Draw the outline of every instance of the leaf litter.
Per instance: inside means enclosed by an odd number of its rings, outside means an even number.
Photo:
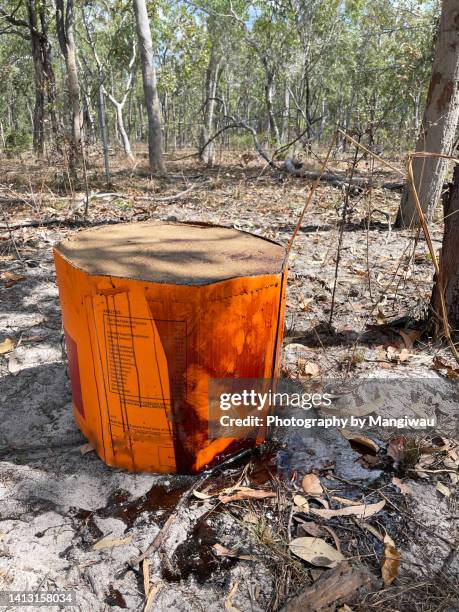
[[[375,340],[368,341],[367,331],[359,335],[354,352],[364,359],[349,360],[349,346],[340,340],[349,332],[365,330],[370,301],[368,287],[389,281],[402,247],[384,231],[371,229],[369,233],[372,268],[368,273],[363,232],[356,232],[351,251],[343,251],[343,265],[352,276],[352,284],[344,274],[338,293],[334,333],[319,327],[320,320],[328,316],[332,281],[329,249],[330,231],[313,234],[314,250],[321,256],[310,257],[311,234],[299,235],[291,265],[287,317],[287,337],[300,338],[298,353],[303,356],[290,366],[290,374],[313,378],[333,368],[336,374],[349,363],[353,373],[366,372],[383,365],[391,370],[412,372],[416,356],[421,350],[417,344],[418,336],[405,327],[403,332],[390,328],[396,316],[406,313],[420,296],[428,304],[429,295],[419,295],[418,286],[427,286],[431,278],[431,270],[425,259],[417,259],[415,268],[400,292],[396,286],[397,278],[392,281],[373,320],[383,325],[384,329],[374,330]],[[411,520],[407,504],[416,503],[416,486],[411,496],[392,480],[392,471],[381,483],[381,493],[391,499],[380,510],[368,516],[368,510],[386,500],[377,501],[378,492],[362,488],[356,492],[355,485],[336,482],[329,478],[333,473],[333,468],[317,472],[315,483],[306,491],[300,484],[286,487],[275,479],[266,483],[251,482],[249,477],[238,487],[216,487],[193,491],[194,504],[203,509],[211,505],[233,516],[250,517],[242,522],[258,542],[263,552],[283,567],[284,579],[279,576],[278,590],[284,593],[282,580],[287,580],[289,585],[310,585],[309,562],[290,552],[287,534],[290,525],[290,542],[297,540],[294,525],[302,525],[295,519],[307,516],[310,530],[316,529],[317,537],[336,552],[327,552],[334,557],[341,542],[344,557],[368,559],[376,573],[389,544],[380,542],[382,529],[388,531],[397,550],[407,545],[396,518],[403,520],[411,538],[428,537],[422,528]],[[246,220],[241,227],[277,240],[286,237],[276,229],[286,220],[285,200],[297,207],[302,204],[304,184],[287,178],[282,187],[282,197],[271,198],[277,187],[272,176],[258,177],[258,171],[236,170],[213,179],[212,197],[205,191],[193,194],[178,205],[156,206],[154,214],[159,218],[173,215],[180,219],[188,220],[198,213],[199,220],[218,221],[221,211],[225,209],[225,224],[240,223],[240,208],[244,206]],[[456,491],[454,482],[444,484],[457,473],[457,455],[435,444],[432,454],[423,453],[417,444],[391,440],[386,454],[383,444],[379,450],[362,440],[354,440],[368,449],[362,457],[371,469],[371,462],[388,456],[402,486],[412,486],[409,478],[423,474],[422,482],[434,486],[439,503],[451,504]],[[335,221],[336,213],[332,203],[337,191],[321,184],[317,200],[320,204],[313,220],[319,226]],[[89,222],[106,221],[108,214],[116,220],[132,220],[125,212],[96,202],[90,209]],[[443,357],[434,361],[428,348],[424,352],[431,360],[431,367],[452,380],[458,377],[456,368]],[[4,288],[11,293],[26,285],[24,275],[13,273],[2,278]],[[50,244],[60,238],[65,229],[58,232],[46,229],[41,230]],[[367,202],[356,202],[352,215],[363,215]],[[231,606],[239,584],[233,581],[227,606]],[[335,568],[325,566],[325,576],[329,576],[345,562],[340,560]],[[388,564],[394,555],[385,556],[389,579],[396,573]],[[402,563],[389,587],[397,589]],[[451,490],[452,496],[446,497],[437,487],[439,483]],[[184,172],[204,172],[202,168],[191,165]],[[130,182],[121,175],[125,188],[133,193]],[[347,508],[357,508],[357,514],[341,514]],[[390,207],[396,202],[389,194],[384,196]],[[238,193],[237,203],[232,196],[236,181]],[[165,183],[158,188],[167,190],[174,186]],[[19,250],[30,248],[18,241]],[[226,545],[230,552],[239,550],[232,545]],[[324,511],[338,514],[316,515]],[[138,212],[133,211],[132,219],[138,218]],[[18,209],[18,215],[30,213]],[[150,608],[158,592],[151,599]]]

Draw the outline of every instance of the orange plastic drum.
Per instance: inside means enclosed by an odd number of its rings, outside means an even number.
[[[194,473],[262,440],[263,432],[254,440],[208,439],[208,384],[210,378],[275,378],[278,374],[284,315],[286,274],[284,248],[276,243],[233,229],[201,224],[155,223],[133,223],[107,226],[79,232],[59,244],[54,251],[71,381],[74,413],[78,426],[93,446],[100,458],[109,465],[139,471]]]

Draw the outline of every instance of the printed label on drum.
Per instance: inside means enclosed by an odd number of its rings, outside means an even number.
[[[158,386],[158,397],[148,397],[141,393],[142,382],[139,376],[139,365],[138,361],[143,360],[150,351],[155,342],[155,335],[150,321],[146,319],[124,316],[115,311],[104,310],[104,328],[108,377],[110,391],[130,398],[129,403],[146,406],[149,400],[160,400],[162,408],[167,399],[161,392],[161,385]],[[154,401],[152,407],[157,406]],[[133,401],[137,397],[137,403]]]
[[[181,373],[185,370],[185,321],[157,321],[135,317],[124,316],[115,311],[104,310],[104,329],[109,390],[124,397],[129,404],[149,408],[169,408],[171,403],[171,392],[177,394],[178,389],[170,389],[178,385],[183,385],[183,378],[178,380],[168,370],[172,367],[174,372]],[[168,363],[166,358],[171,356],[171,351],[174,359]]]
[[[162,465],[175,469],[172,426],[170,370],[171,366],[168,361],[169,343],[173,344],[177,357],[187,340],[181,337],[185,328],[183,322],[167,322],[168,347],[166,351],[158,326],[164,331],[164,327],[150,316],[150,311],[146,302],[127,292],[121,291],[111,294],[94,296],[93,301],[98,349],[103,377],[102,386],[106,396],[109,434],[112,438],[115,453],[132,455],[134,465],[137,457],[148,456],[153,464]],[[159,447],[168,451],[161,450],[161,461],[159,455]]]

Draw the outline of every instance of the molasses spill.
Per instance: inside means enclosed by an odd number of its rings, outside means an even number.
[[[207,582],[211,577],[213,573],[222,568],[229,568],[236,562],[235,559],[225,558],[219,558],[214,554],[212,546],[220,541],[217,531],[210,524],[211,518],[206,515],[198,520],[187,540],[179,545],[175,551],[170,561],[169,567],[164,567],[162,575],[164,579],[170,582],[177,582],[187,579],[191,574],[201,584]]]

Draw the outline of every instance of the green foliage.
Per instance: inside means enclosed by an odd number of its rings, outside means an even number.
[[[273,113],[283,142],[306,130],[309,137],[324,140],[339,126],[360,131],[365,139],[406,147],[413,142],[422,111],[430,74],[439,9],[439,0],[232,0],[198,0],[192,3],[169,0],[149,0],[148,7],[155,50],[159,95],[167,133],[188,144],[196,144],[202,119],[207,67],[212,51],[219,58],[219,69],[215,108],[215,130],[226,124],[229,116],[239,116],[255,128],[264,142],[275,144],[267,119],[267,81],[271,80]],[[82,95],[97,123],[98,69],[82,17],[83,11],[103,69],[106,89],[120,100],[125,90],[136,32],[132,0],[76,2],[75,30]],[[5,132],[30,137],[35,98],[34,69],[27,26],[11,26],[0,41],[0,116]],[[60,125],[68,125],[68,103],[64,61],[59,49],[51,0],[40,0],[43,6],[56,80],[56,108]],[[145,111],[138,49],[132,87],[125,109],[131,138],[145,136]],[[238,146],[252,148],[252,136],[245,131],[224,132]],[[107,117],[110,140],[114,141],[114,110],[108,104]],[[14,17],[19,20],[28,20],[24,3],[19,3]],[[0,0],[0,7],[6,14],[11,10],[9,0]],[[140,117],[143,112],[144,126],[141,130]],[[285,108],[286,96],[290,107]]]
[[[25,131],[14,131],[7,134],[5,138],[5,150],[7,154],[11,156],[20,154],[30,149],[32,141],[31,134]]]

